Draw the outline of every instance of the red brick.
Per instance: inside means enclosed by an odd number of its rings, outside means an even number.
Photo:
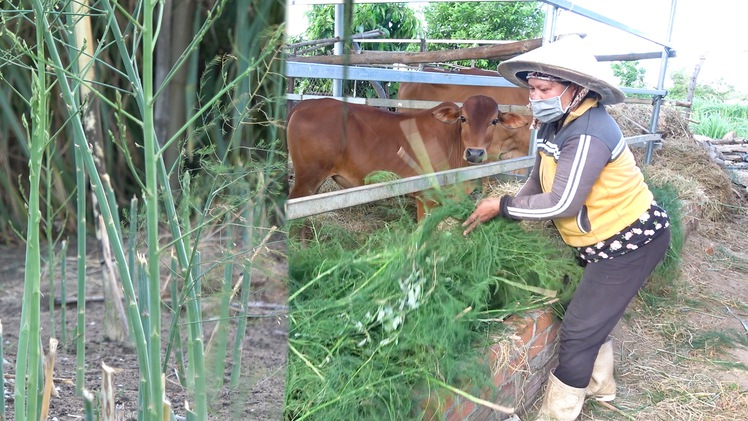
[[[535,337],[532,343],[529,347],[528,354],[528,358],[531,359],[535,358],[540,352],[546,348],[547,343],[547,339],[549,336],[549,331],[542,331],[539,335]]]
[[[424,412],[423,420],[440,420],[444,419],[444,415],[453,404],[453,395],[444,391],[431,391],[432,393],[422,401],[421,408],[423,408]]]
[[[530,342],[534,336],[536,331],[535,328],[536,327],[535,323],[530,320],[524,327],[522,330],[517,332],[517,334],[520,338],[521,344],[526,344]]]
[[[531,405],[542,390],[542,385],[547,378],[549,370],[556,364],[555,354],[560,323],[550,309],[529,313],[523,317],[512,316],[503,322],[509,327],[506,339],[485,348],[486,358],[492,372],[492,380],[496,389],[485,391],[483,398],[501,405],[515,407],[519,413],[527,405]],[[440,420],[461,420],[469,418],[473,420],[496,419],[495,411],[478,405],[445,391],[439,391],[423,401],[422,405],[427,419]]]
[[[449,421],[462,421],[468,419],[476,410],[476,406],[473,402],[462,399],[456,400],[455,406],[449,414],[446,419]]]
[[[550,311],[545,311],[538,314],[536,320],[537,332],[541,332],[554,325],[557,321],[555,315]]]

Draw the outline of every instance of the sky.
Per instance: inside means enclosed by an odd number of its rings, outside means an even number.
[[[706,57],[698,77],[698,83],[709,84],[722,80],[736,88],[738,92],[748,93],[748,37],[745,30],[745,16],[742,12],[746,7],[745,0],[677,0],[670,42],[677,56],[668,60],[668,75],[674,71],[682,69],[690,76],[701,55]],[[597,12],[647,34],[659,40],[667,41],[667,30],[672,0],[629,0],[625,1],[607,0],[576,0],[575,4]],[[634,52],[662,51],[657,45],[621,31],[565,11],[559,18],[556,33],[575,32],[587,32],[590,43],[600,50],[595,54],[612,54]],[[648,82],[654,85],[660,70],[660,60],[643,60],[639,62],[647,71]],[[664,85],[670,85],[669,75]]]
[[[748,9],[745,0],[677,0],[670,44],[676,51],[676,57],[668,60],[665,87],[671,85],[670,76],[674,71],[683,70],[689,77],[702,54],[706,57],[698,77],[699,84],[715,84],[721,81],[733,86],[738,92],[748,94],[748,39],[744,9]],[[574,4],[601,14],[664,42],[668,41],[668,27],[672,0],[575,0]],[[556,34],[575,32],[586,33],[595,54],[615,54],[662,51],[658,45],[622,31],[580,16],[572,12],[562,12],[557,21]],[[290,34],[302,33],[306,25],[304,13],[310,6],[289,5],[287,19]],[[646,69],[646,87],[654,87],[660,72],[660,60],[642,60],[639,64]]]

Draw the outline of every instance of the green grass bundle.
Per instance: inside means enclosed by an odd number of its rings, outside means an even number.
[[[301,247],[292,243],[289,258],[290,291],[289,364],[286,388],[286,418],[332,420],[367,419],[423,419],[422,401],[446,384],[475,396],[483,395],[490,387],[490,370],[487,365],[485,348],[501,324],[492,322],[514,312],[567,300],[581,274],[571,250],[540,230],[529,229],[520,224],[500,219],[483,224],[467,237],[463,237],[460,224],[473,209],[473,202],[466,201],[441,206],[417,226],[406,218],[392,222],[384,229],[353,240],[349,231],[336,240],[336,227],[318,227],[317,238]],[[451,217],[454,223],[443,223]]]
[[[685,235],[682,220],[682,206],[677,189],[670,184],[666,183],[659,185],[654,183],[647,177],[648,184],[658,205],[667,211],[670,220],[671,238],[669,247],[665,257],[652,274],[643,289],[644,294],[651,294],[657,297],[667,297],[675,293],[674,284],[681,274],[681,256],[685,241]],[[653,303],[659,300],[648,299],[647,302]]]

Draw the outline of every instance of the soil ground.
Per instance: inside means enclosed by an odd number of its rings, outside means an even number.
[[[284,254],[281,250],[267,250],[253,269],[251,307],[243,346],[241,383],[236,392],[229,392],[227,386],[215,396],[209,396],[209,420],[282,420],[287,342],[285,277],[287,272]],[[101,388],[101,363],[119,370],[114,379],[117,410],[124,420],[137,420],[138,398],[138,363],[135,348],[130,344],[107,340],[104,327],[105,306],[102,299],[102,273],[100,253],[95,241],[86,246],[89,252],[87,276],[85,387],[97,394]],[[15,360],[23,293],[25,251],[24,247],[1,247],[0,252],[0,317],[5,359],[7,420],[13,420],[12,375],[15,370]],[[55,364],[56,386],[60,397],[53,397],[50,406],[50,419],[65,420],[81,420],[83,415],[84,401],[75,394],[75,334],[69,333],[67,348],[60,343]],[[68,254],[66,277],[69,304],[66,310],[67,332],[75,332],[76,297],[75,248],[71,247]],[[166,395],[171,402],[176,415],[184,416],[184,402],[188,398],[177,377],[176,365],[172,356],[167,372]],[[43,327],[42,344],[46,354],[50,336],[49,285],[45,274],[42,283],[42,303],[41,322]],[[230,326],[229,348],[224,377],[225,385],[229,382],[231,370],[231,351],[236,320]],[[166,344],[170,315],[165,313],[163,320],[164,334],[161,340]],[[214,323],[206,322],[204,326],[206,341],[212,331]],[[61,308],[56,307],[54,313],[59,327]],[[60,289],[58,272],[55,290],[58,298]],[[56,337],[60,337],[58,326]]]
[[[717,223],[702,221],[699,231],[690,233],[684,246],[682,274],[676,286],[675,296],[658,304],[642,294],[633,302],[613,333],[616,360],[617,398],[608,406],[587,400],[579,420],[726,420],[748,420],[748,256],[745,252],[745,237],[748,218],[744,213]]]

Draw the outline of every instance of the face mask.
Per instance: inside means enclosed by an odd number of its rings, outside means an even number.
[[[540,100],[530,100],[532,112],[535,118],[542,123],[547,123],[557,121],[569,110],[562,107],[561,97],[566,91],[570,85],[567,85],[563,92],[557,96]]]

